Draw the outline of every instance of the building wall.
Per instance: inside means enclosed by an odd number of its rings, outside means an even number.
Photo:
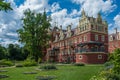
[[[106,58],[108,51],[108,26],[105,20],[104,22],[99,14],[97,18],[89,17],[86,16],[84,11],[83,10],[81,20],[79,22],[78,26],[73,30],[71,29],[71,25],[67,26],[67,30],[63,30],[61,26],[60,25],[60,29],[56,30],[56,32],[54,31],[58,28],[52,29],[54,30],[52,35],[53,35],[53,38],[50,44],[52,46],[47,49],[47,54],[48,58],[47,59],[53,60],[57,62],[66,62],[70,61],[71,62],[75,62],[94,63],[104,63],[106,61],[107,57]],[[104,47],[104,53],[103,51],[99,51],[97,50],[92,52],[91,48],[93,47],[93,49],[96,45],[99,48]],[[85,49],[87,49],[85,53],[84,54],[78,50],[83,50],[81,49],[85,47]],[[101,55],[102,55],[102,59],[97,59],[98,57],[96,56]],[[83,57],[83,59],[79,59],[79,55],[82,55]],[[81,45],[83,44],[84,46]],[[52,57],[51,55],[52,53]]]
[[[109,37],[109,45],[108,50],[109,48],[109,53],[115,52],[114,51],[115,49],[120,48],[120,32],[117,32],[117,27],[116,29],[116,33],[110,34]]]
[[[115,52],[114,51],[115,49],[120,48],[120,40],[112,40],[114,41],[109,41],[109,53]]]
[[[102,64],[107,61],[107,55],[102,53],[91,53],[87,54],[89,53],[86,53],[82,54],[76,54],[76,63],[81,63],[94,64]],[[99,58],[99,56],[102,56],[102,58]]]

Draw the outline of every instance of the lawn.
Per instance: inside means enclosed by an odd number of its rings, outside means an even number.
[[[37,75],[38,76],[49,75],[56,76],[56,79],[53,80],[89,80],[92,76],[96,74],[102,69],[102,65],[91,65],[81,66],[65,65],[59,65],[57,66],[58,70],[54,70],[44,71],[36,70],[40,67],[39,66],[35,67],[29,67],[15,68],[16,67],[8,68],[0,68],[0,70],[7,70],[7,72],[0,72],[0,74],[5,74],[9,76],[9,78],[5,78],[1,80],[37,80],[35,79]],[[22,74],[25,72],[32,72],[30,71],[35,72],[37,72],[37,74]]]

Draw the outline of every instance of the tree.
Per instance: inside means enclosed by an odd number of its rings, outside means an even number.
[[[6,55],[5,48],[0,45],[0,60],[6,58]]]
[[[30,56],[34,59],[36,60],[34,61],[38,61],[39,58],[42,58],[43,52],[42,52],[45,47],[46,47],[47,43],[50,38],[50,36],[48,34],[48,29],[50,26],[50,17],[47,17],[45,10],[43,14],[41,13],[37,13],[33,12],[29,9],[27,9],[24,13],[24,18],[22,19],[23,23],[23,28],[18,30],[19,37],[19,41],[25,44],[25,48],[26,46],[27,48],[30,52]]]
[[[24,56],[22,52],[22,48],[17,44],[9,44],[8,49],[8,55],[10,60],[24,60]]]
[[[3,11],[12,10],[11,5],[10,7],[10,3],[4,2],[4,0],[0,0],[0,11],[3,10]]]
[[[111,64],[112,62],[114,66],[113,69],[114,73],[116,74],[120,74],[120,48],[116,49],[115,50],[112,54],[111,53],[109,60],[110,58]]]

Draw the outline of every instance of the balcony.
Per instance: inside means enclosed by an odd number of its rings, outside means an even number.
[[[81,50],[77,50],[76,53],[104,53],[106,51],[103,49],[79,49]]]

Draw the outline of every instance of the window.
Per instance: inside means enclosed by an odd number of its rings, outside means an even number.
[[[98,55],[98,59],[102,59],[102,55]]]
[[[79,42],[82,42],[82,37],[80,37],[79,40]]]
[[[84,41],[87,41],[87,36],[85,34],[84,39]]]
[[[70,49],[68,49],[68,54],[70,54]]]
[[[98,35],[95,35],[95,40],[98,41]]]
[[[79,55],[79,59],[82,59],[82,55]]]
[[[101,37],[101,41],[105,41],[105,36],[103,34]]]

